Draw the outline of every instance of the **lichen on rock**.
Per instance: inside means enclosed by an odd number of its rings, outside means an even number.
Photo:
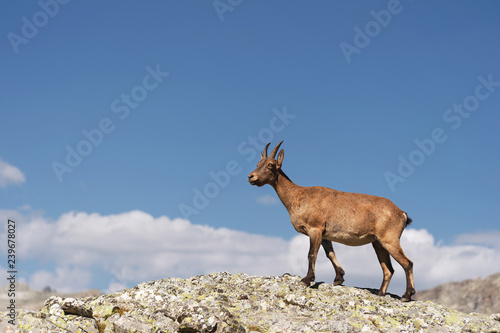
[[[415,302],[403,303],[391,295],[383,297],[375,295],[373,290],[319,283],[311,287],[305,287],[297,276],[249,276],[245,274],[217,273],[197,276],[187,279],[172,278],[142,283],[133,288],[108,295],[78,299],[68,299],[53,297],[47,300],[44,307],[38,311],[18,310],[17,332],[427,332],[500,332],[500,317],[462,313],[431,302]],[[0,316],[0,331],[6,332],[9,327],[7,314],[3,312]]]

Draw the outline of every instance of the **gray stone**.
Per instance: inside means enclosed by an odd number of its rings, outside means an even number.
[[[428,332],[500,332],[500,315],[468,314],[456,311],[431,302],[416,301],[405,303],[392,296],[379,297],[371,290],[342,286],[334,286],[325,283],[306,288],[297,276],[280,276],[255,277],[242,274],[216,273],[184,279],[174,278],[142,283],[133,288],[124,290],[113,294],[79,299],[54,297],[47,300],[44,307],[38,311],[18,310],[18,332],[232,332]],[[0,331],[5,332],[13,327],[8,322],[7,313],[0,313]]]

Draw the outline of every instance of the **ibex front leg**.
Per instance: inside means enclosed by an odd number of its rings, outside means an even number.
[[[309,231],[310,247],[308,255],[308,261],[309,263],[307,275],[300,281],[307,286],[311,286],[310,285],[315,279],[315,264],[317,256],[318,251],[322,241],[322,232],[319,230],[313,229]]]

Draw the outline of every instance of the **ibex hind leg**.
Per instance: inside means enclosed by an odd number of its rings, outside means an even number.
[[[345,272],[341,266],[337,259],[334,251],[332,242],[328,240],[323,239],[321,243],[327,257],[328,257],[332,264],[336,273],[336,274],[333,285],[334,283],[335,287],[336,285],[340,285],[344,282],[344,278],[343,277],[345,273]]]
[[[399,243],[399,238],[396,242],[381,242],[382,245],[390,254],[403,268],[405,272],[406,276],[406,290],[401,299],[401,301],[407,302],[411,300],[411,296],[415,294],[414,282],[413,277],[413,263],[404,253]]]

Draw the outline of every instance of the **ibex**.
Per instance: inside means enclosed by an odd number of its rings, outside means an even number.
[[[320,186],[308,187],[301,187],[292,182],[282,170],[284,151],[280,151],[277,160],[275,156],[283,142],[282,140],[272,151],[269,157],[267,151],[270,143],[266,145],[256,169],[248,175],[248,181],[253,185],[261,186],[268,184],[274,188],[281,201],[288,211],[295,230],[309,237],[310,241],[310,247],[308,255],[308,273],[301,281],[308,286],[315,280],[315,264],[320,244],[324,248],[326,255],[332,263],[336,273],[333,285],[338,285],[344,282],[344,271],[337,259],[334,252],[332,241],[352,246],[358,246],[372,243],[374,249],[383,271],[383,280],[378,295],[384,296],[394,271],[391,262],[390,255],[403,267],[406,275],[406,291],[402,297],[401,301],[411,301],[411,296],[415,293],[413,277],[413,264],[404,253],[400,245],[400,236],[407,225],[412,222],[408,215],[389,200],[385,198],[364,194],[343,192]]]

